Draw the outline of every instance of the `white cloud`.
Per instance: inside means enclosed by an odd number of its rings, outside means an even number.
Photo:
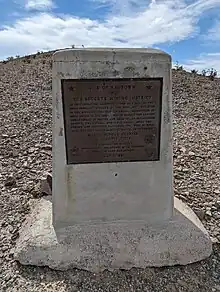
[[[202,54],[197,58],[193,60],[190,60],[185,63],[181,64],[187,70],[191,70],[195,69],[200,71],[201,72],[203,70],[207,70],[213,68],[216,70],[217,70],[219,77],[220,75],[220,52],[216,52],[218,53],[210,53],[208,54],[204,53]]]
[[[80,18],[70,15],[62,17],[46,13],[40,13],[30,17],[19,19],[12,25],[4,26],[0,31],[0,45],[1,59],[11,55],[21,55],[33,53],[39,50],[61,48],[70,46],[73,44],[77,46],[94,47],[136,47],[157,46],[166,42],[177,42],[193,36],[199,32],[197,22],[200,15],[207,10],[214,7],[220,7],[220,0],[201,0],[188,4],[182,0],[170,0],[148,1],[148,6],[143,7],[144,1],[123,0],[121,1],[110,0],[114,7],[118,3],[124,3],[120,9],[127,8],[124,13],[108,15],[104,21],[98,20],[92,20],[88,18]],[[51,1],[35,0],[29,1],[29,7],[34,6],[39,8],[44,5],[45,8],[51,6]],[[140,4],[140,7],[132,12],[133,3]],[[107,1],[105,0],[90,0],[93,1]]]
[[[218,0],[196,0],[198,1],[192,0],[119,0],[90,0],[90,1],[101,4],[101,5],[112,6],[121,10],[122,13],[125,8],[127,12],[128,10],[132,11],[134,7],[135,8],[141,9],[145,8],[149,5],[150,6],[157,6],[161,4],[171,7],[175,9],[184,9],[185,13],[196,16],[209,9],[210,9],[214,8],[220,4]]]
[[[151,3],[156,1],[154,0],[119,0],[90,0],[90,2],[94,3],[96,8],[105,7],[110,7],[111,9],[111,14],[119,14],[123,15],[126,14],[126,15],[130,14],[134,14],[134,12],[140,11],[148,6]]]
[[[209,30],[206,36],[205,35],[205,40],[216,41],[220,41],[220,20],[219,20],[217,21],[216,21],[215,25],[210,29]]]
[[[53,7],[53,1],[51,0],[27,0],[25,4],[25,8],[28,10],[45,10],[49,9]]]
[[[220,7],[220,1],[218,0],[200,0],[196,1],[187,6],[186,10],[188,11],[186,12],[192,15],[199,15],[204,12],[211,9],[218,7]]]

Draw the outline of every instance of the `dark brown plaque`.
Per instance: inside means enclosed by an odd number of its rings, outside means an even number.
[[[130,79],[124,79],[65,79],[62,80],[62,95],[64,119],[66,147],[67,164],[101,163],[110,162],[157,161],[160,157],[160,140],[161,118],[162,90],[163,78],[152,78]]]

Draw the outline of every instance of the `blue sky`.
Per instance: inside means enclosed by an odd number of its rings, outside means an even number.
[[[90,47],[150,47],[159,48],[171,54],[174,62],[178,62],[188,69],[207,69],[212,67],[220,72],[220,0],[67,0],[0,0],[0,59],[5,59],[10,56],[30,54],[39,51],[70,47],[72,45]]]

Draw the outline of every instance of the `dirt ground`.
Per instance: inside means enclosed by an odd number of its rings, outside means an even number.
[[[18,59],[0,64],[0,193],[0,291],[57,291],[61,292],[82,291],[154,292],[160,291],[209,292],[220,291],[220,124],[220,80],[211,81],[209,78],[180,71],[173,70],[173,101],[174,135],[174,173],[175,195],[186,203],[197,213],[213,239],[213,254],[209,259],[191,265],[162,268],[132,269],[128,271],[104,272],[96,274],[78,270],[60,271],[53,271],[46,267],[38,267],[22,266],[13,260],[13,248],[19,235],[19,230],[29,211],[32,204],[38,200],[35,188],[45,172],[51,172],[52,166],[52,104],[51,53]]]

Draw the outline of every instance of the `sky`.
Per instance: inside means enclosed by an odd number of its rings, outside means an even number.
[[[0,0],[0,61],[10,56],[21,56],[43,51],[65,48],[73,46],[78,47],[137,47],[145,48],[149,47],[161,49],[170,54],[174,64],[178,62],[187,70],[200,70],[213,68],[220,72],[220,0]]]

